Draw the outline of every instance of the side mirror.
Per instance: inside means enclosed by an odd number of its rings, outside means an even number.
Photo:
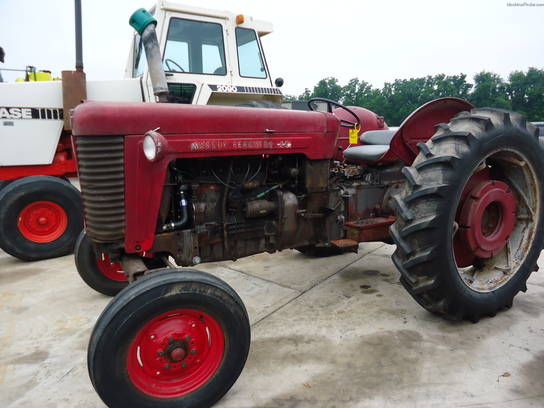
[[[278,87],[282,87],[284,83],[284,82],[283,78],[280,77],[275,80],[275,85]]]

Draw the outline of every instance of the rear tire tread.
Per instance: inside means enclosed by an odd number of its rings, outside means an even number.
[[[486,108],[460,113],[447,124],[436,125],[436,136],[420,147],[420,153],[411,167],[405,167],[402,172],[406,176],[407,182],[402,191],[392,197],[397,210],[397,222],[390,227],[391,236],[397,247],[392,259],[402,275],[401,282],[418,303],[430,311],[456,320],[465,319],[476,322],[484,315],[494,316],[499,309],[511,307],[515,294],[526,289],[525,280],[513,283],[512,295],[498,301],[492,306],[485,305],[472,308],[457,299],[456,289],[445,286],[442,277],[440,258],[444,256],[444,231],[449,231],[448,227],[443,226],[452,205],[456,205],[451,199],[458,189],[455,185],[458,176],[464,169],[468,160],[474,160],[475,155],[493,135],[512,135],[522,133],[534,134],[533,125],[525,121],[522,115],[505,111]],[[530,271],[536,270],[536,259],[531,259]],[[455,148],[455,155],[451,154]]]

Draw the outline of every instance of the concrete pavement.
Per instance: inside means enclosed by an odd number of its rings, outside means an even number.
[[[217,275],[231,285],[246,303],[252,326],[252,346],[246,366],[234,387],[216,406],[224,408],[263,407],[505,407],[544,407],[544,277],[537,271],[529,280],[527,293],[518,294],[511,310],[501,312],[494,318],[484,318],[477,324],[445,321],[425,311],[409,296],[398,282],[399,275],[389,258],[395,247],[379,243],[361,244],[359,253],[326,258],[313,258],[294,251],[258,255],[237,261],[202,265],[197,268]],[[26,264],[0,251],[0,407],[21,408],[104,407],[87,377],[86,348],[95,321],[110,299],[87,287],[76,272],[72,256]],[[544,271],[544,256],[538,263]]]

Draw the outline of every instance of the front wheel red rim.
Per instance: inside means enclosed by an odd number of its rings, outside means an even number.
[[[127,279],[124,273],[122,266],[119,262],[113,264],[107,254],[102,254],[102,258],[96,260],[98,268],[103,275],[110,279],[114,281],[126,281]]]
[[[217,320],[207,314],[197,310],[189,309],[176,309],[162,314],[145,324],[143,328],[139,330],[129,347],[127,358],[127,369],[130,379],[137,389],[150,396],[158,398],[174,398],[189,394],[203,386],[213,375],[217,370],[223,358],[225,347],[224,333]]]
[[[30,241],[38,243],[46,243],[54,241],[62,236],[66,230],[68,225],[68,217],[65,210],[59,205],[53,202],[47,201],[37,201],[25,207],[20,213],[18,221],[18,228],[22,235]]]

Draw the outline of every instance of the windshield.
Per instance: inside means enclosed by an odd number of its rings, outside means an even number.
[[[164,70],[170,72],[181,72],[201,74],[226,75],[225,52],[224,47],[223,30],[221,24],[202,22],[176,18],[171,18],[163,60]]]
[[[238,53],[239,66],[240,76],[245,77],[262,78],[266,78],[267,76],[261,52],[259,46],[256,34],[254,30],[238,27],[236,30],[236,38]]]

